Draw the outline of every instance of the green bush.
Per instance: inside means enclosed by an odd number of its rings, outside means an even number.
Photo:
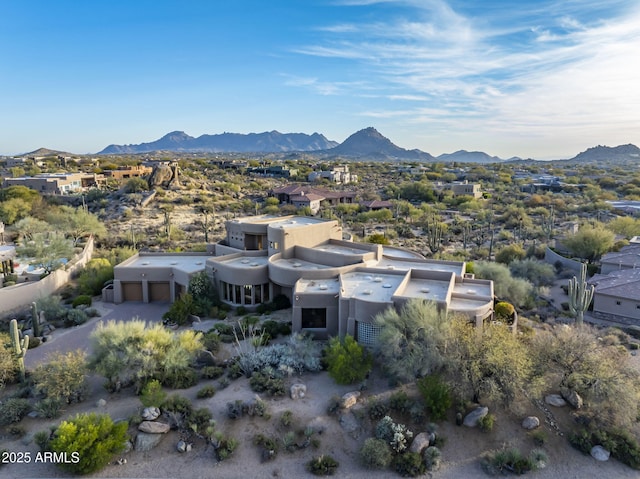
[[[186,389],[196,385],[198,383],[199,377],[198,373],[193,369],[189,367],[178,369],[165,373],[161,380],[163,385],[172,389]]]
[[[154,379],[147,382],[143,388],[140,395],[140,401],[144,407],[159,407],[165,403],[167,395],[162,389],[161,383],[157,380]]]
[[[197,398],[201,399],[210,398],[214,396],[216,391],[214,386],[208,385],[200,389],[196,394]]]
[[[202,339],[204,348],[209,351],[213,354],[216,354],[219,350],[221,341],[220,334],[217,330],[213,329],[205,333]]]
[[[29,401],[27,399],[19,398],[9,398],[0,403],[0,425],[7,425],[21,421],[26,414],[30,412],[31,408]]]
[[[514,307],[511,303],[505,302],[498,302],[495,306],[495,312],[498,319],[506,320],[512,318],[515,311]]]
[[[362,448],[360,451],[360,460],[365,467],[371,469],[385,469],[390,465],[393,457],[392,452],[388,444],[383,439],[371,438],[366,439]]]
[[[285,336],[291,334],[291,327],[289,323],[281,322],[272,320],[268,320],[263,322],[260,326],[261,328],[269,337],[274,339],[281,335]]]
[[[331,338],[325,352],[325,360],[328,366],[329,375],[339,384],[352,384],[364,380],[371,369],[373,364],[373,358],[369,351],[355,341],[352,336],[346,335],[342,340],[338,337]]]
[[[61,468],[75,474],[88,474],[99,470],[106,466],[114,455],[123,451],[127,437],[128,424],[124,422],[114,423],[108,415],[91,413],[92,414],[79,414],[72,420],[62,422],[55,431],[54,437],[49,444],[50,449],[54,452],[67,454],[71,461],[60,463]],[[77,457],[77,462],[72,461]]]
[[[484,456],[481,460],[481,467],[488,475],[494,475],[512,473],[518,475],[524,474],[535,469],[536,466],[529,457],[524,456],[518,448],[509,448],[487,453]]]
[[[585,454],[589,454],[594,445],[601,445],[611,452],[612,456],[627,465],[635,469],[640,469],[640,445],[636,439],[628,432],[621,430],[608,430],[610,431],[598,430],[591,431],[584,429],[572,432],[569,436],[569,440],[571,445]]]
[[[92,304],[92,297],[88,295],[79,295],[73,300],[72,304],[73,308],[76,308],[81,305],[91,306]]]
[[[78,277],[78,283],[80,291],[85,295],[93,296],[100,295],[103,287],[107,281],[114,279],[114,268],[107,258],[95,258],[89,261]]]
[[[393,469],[402,477],[416,477],[424,474],[426,468],[421,456],[417,453],[407,452],[406,453],[397,455],[392,462]]]
[[[195,314],[195,303],[192,295],[188,293],[184,293],[172,303],[168,311],[163,314],[162,318],[165,323],[174,323],[178,325],[183,325],[187,323],[190,315]]]
[[[36,402],[34,406],[34,410],[42,417],[49,419],[51,419],[59,417],[62,411],[62,407],[63,403],[59,398],[45,398],[40,400]]]
[[[450,390],[447,384],[443,382],[441,378],[437,375],[429,375],[421,379],[417,382],[417,386],[423,397],[425,404],[429,411],[433,420],[441,420],[446,418],[446,414],[452,404],[452,400]]]
[[[400,390],[392,394],[389,398],[389,408],[392,410],[402,414],[409,412],[412,402],[405,391]]]
[[[36,300],[37,310],[43,312],[47,321],[52,322],[56,322],[66,319],[67,309],[62,305],[60,296],[54,296],[42,296]]]
[[[230,457],[237,447],[239,443],[236,439],[228,437],[223,436],[222,433],[216,433],[215,440],[217,445],[216,449],[216,453],[218,461],[222,461]]]
[[[307,463],[307,470],[313,474],[319,476],[334,475],[339,465],[339,464],[335,459],[330,456],[326,455],[322,455],[313,459]]]
[[[489,413],[483,417],[478,421],[478,425],[481,431],[486,432],[490,432],[493,430],[495,423],[495,415]]]
[[[202,368],[200,372],[201,377],[207,379],[216,379],[220,377],[224,374],[224,370],[222,367],[214,366],[207,366]]]
[[[284,381],[282,378],[276,377],[264,372],[255,372],[251,377],[249,382],[252,390],[259,393],[265,392],[273,396],[285,396],[285,390]]]
[[[384,416],[388,415],[389,407],[383,401],[375,400],[369,404],[367,410],[369,418],[373,420],[381,420]]]
[[[63,403],[69,404],[83,401],[88,393],[88,387],[86,375],[86,353],[81,350],[77,350],[64,353],[54,353],[47,362],[40,365],[33,371],[33,379],[37,390],[44,393],[46,397],[56,399]]]
[[[440,466],[441,456],[441,452],[439,448],[434,446],[429,446],[423,451],[422,455],[424,464],[427,471],[437,471]]]
[[[77,326],[83,324],[87,322],[89,318],[85,311],[78,309],[67,309],[63,322],[65,327],[70,327]]]

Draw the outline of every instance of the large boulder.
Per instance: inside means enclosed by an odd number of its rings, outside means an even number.
[[[356,404],[361,393],[358,391],[353,391],[343,395],[340,402],[340,407],[344,409],[348,409]]]
[[[463,421],[463,425],[469,427],[476,427],[481,419],[487,415],[489,411],[488,407],[479,406],[469,413],[465,417]]]
[[[556,407],[562,407],[566,406],[566,402],[561,395],[557,394],[552,394],[545,396],[545,402],[550,405]]]
[[[430,433],[422,432],[415,436],[410,446],[409,451],[413,453],[417,453],[421,454],[423,450],[429,447],[430,443]]]
[[[170,431],[170,425],[165,423],[153,421],[143,421],[138,427],[139,431],[144,433],[155,434],[164,434]]]
[[[610,452],[600,445],[595,445],[597,446],[593,446],[590,452],[591,456],[598,461],[604,462],[608,460],[610,456]]]
[[[580,395],[574,390],[567,388],[562,388],[560,392],[563,398],[575,409],[581,409],[583,405],[583,401]]]
[[[141,415],[142,419],[145,421],[155,421],[159,417],[161,413],[159,408],[155,407],[145,407]]]
[[[140,452],[146,452],[151,450],[157,446],[161,441],[164,435],[160,434],[150,434],[142,432],[139,432],[136,437],[134,449]]]
[[[296,383],[291,386],[290,391],[290,395],[291,399],[295,400],[304,398],[306,394],[306,389],[307,391],[306,385],[305,385],[301,383]]]
[[[538,428],[540,425],[540,421],[538,417],[534,416],[529,416],[524,419],[522,423],[522,427],[527,430],[532,430]]]

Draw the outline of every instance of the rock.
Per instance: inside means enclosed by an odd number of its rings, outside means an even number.
[[[583,401],[580,395],[576,391],[566,388],[562,388],[560,392],[563,398],[575,409],[581,409],[583,405]]]
[[[105,407],[107,403],[106,400],[102,399],[99,399],[96,403],[96,407],[101,408]]]
[[[161,412],[159,408],[155,407],[146,407],[143,411],[141,415],[142,419],[146,421],[155,421],[160,416]]]
[[[155,434],[164,434],[169,432],[170,428],[169,424],[158,422],[147,421],[143,421],[138,427],[139,431],[144,433]]]
[[[151,450],[157,446],[161,441],[164,435],[160,434],[150,434],[141,432],[137,434],[135,442],[135,450],[139,452],[146,452]]]
[[[340,402],[340,407],[344,409],[348,409],[355,405],[361,393],[358,391],[352,391],[354,392],[350,392],[343,395]]]
[[[37,411],[30,411],[27,415],[27,417],[34,419],[35,419],[41,416],[40,415]]]
[[[590,452],[591,456],[598,461],[603,461],[601,462],[608,461],[608,460],[610,456],[610,452],[606,450],[603,446],[599,445],[595,445],[597,446],[593,446]]]
[[[361,428],[357,419],[352,411],[348,411],[340,415],[339,422],[344,431],[348,433],[352,438],[356,439],[360,436]]]
[[[545,402],[550,405],[556,407],[562,407],[566,406],[566,402],[561,395],[557,394],[550,394],[545,397]]]
[[[129,452],[133,449],[133,445],[130,440],[126,440],[124,443],[124,448],[122,452],[122,453],[126,453],[125,454]]]
[[[472,411],[466,415],[463,421],[463,425],[469,427],[476,427],[481,419],[487,415],[489,411],[488,407],[484,407],[480,406],[481,407],[477,407]]]
[[[462,413],[458,412],[457,411],[455,419],[456,425],[461,426],[463,423],[463,417]]]
[[[262,462],[266,462],[270,461],[276,457],[276,451],[272,449],[263,449],[262,454]]]
[[[524,419],[522,423],[522,427],[527,430],[532,430],[538,428],[540,425],[540,421],[538,417],[533,416],[529,416]]]
[[[435,444],[436,442],[436,433],[434,432],[430,432],[428,436],[429,440],[429,444]]]
[[[297,383],[292,385],[290,389],[290,393],[291,399],[295,400],[300,399],[305,397],[306,393],[306,385],[299,383]]]
[[[125,458],[121,458],[116,461],[117,466],[118,465],[125,465],[127,463],[127,459]]]
[[[187,452],[187,448],[188,444],[183,440],[179,440],[176,446],[177,451],[181,453]]]
[[[415,436],[410,446],[409,451],[413,453],[417,453],[421,454],[423,450],[425,450],[430,444],[429,437],[429,433],[423,432]]]

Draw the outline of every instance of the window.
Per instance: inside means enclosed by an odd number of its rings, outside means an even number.
[[[258,304],[262,303],[262,292],[261,294],[262,289],[262,285],[253,285],[254,293],[255,304]]]
[[[616,301],[616,305],[619,305],[617,306],[621,305],[621,301],[617,300],[619,301]]]
[[[324,329],[327,327],[326,322],[326,308],[302,308],[302,316],[301,327],[304,329]]]
[[[244,285],[244,304],[252,304],[252,293],[253,287],[250,285]]]
[[[279,243],[275,241],[270,241],[270,248],[276,250],[280,249],[279,248]]]

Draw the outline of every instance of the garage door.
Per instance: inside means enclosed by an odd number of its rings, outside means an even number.
[[[149,282],[149,300],[152,302],[169,302],[171,298],[170,297],[170,286],[168,282]]]
[[[122,282],[123,301],[143,301],[142,286],[141,282]]]

